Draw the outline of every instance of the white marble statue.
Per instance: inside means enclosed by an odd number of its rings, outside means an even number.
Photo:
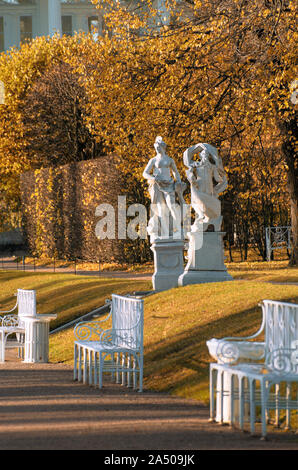
[[[222,221],[221,210],[221,204],[217,196],[227,188],[227,176],[224,170],[221,158],[219,156],[216,148],[209,144],[205,143],[199,143],[185,150],[183,157],[184,165],[189,168],[186,172],[187,178],[191,185],[191,205],[196,213],[196,218],[191,230],[193,232],[209,230],[220,231]],[[199,161],[195,161],[192,157],[200,151],[200,157]]]
[[[152,241],[157,238],[181,238],[181,212],[183,204],[185,204],[183,197],[183,191],[186,185],[182,182],[174,160],[166,154],[166,144],[159,135],[155,140],[154,147],[156,152],[156,156],[150,159],[143,173],[143,177],[148,180],[149,186],[149,191],[151,199],[151,216],[147,229]],[[172,217],[173,221],[173,229],[170,228],[169,219],[169,213]],[[177,194],[180,205],[176,203],[176,194]]]

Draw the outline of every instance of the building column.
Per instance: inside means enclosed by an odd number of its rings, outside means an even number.
[[[19,17],[16,15],[10,14],[8,14],[4,16],[4,49],[7,50],[14,46],[18,46],[20,41],[19,22]]]
[[[53,36],[55,33],[59,32],[61,36],[62,27],[61,22],[61,4],[60,0],[48,0],[48,21],[49,35]]]
[[[52,36],[57,33],[61,34],[62,29],[61,20],[61,4],[60,0],[39,0],[40,14],[40,35],[48,35]]]

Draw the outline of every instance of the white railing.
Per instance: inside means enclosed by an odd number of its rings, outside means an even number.
[[[290,251],[292,244],[292,234],[290,226],[278,226],[276,227],[266,227],[265,231],[266,243],[266,247],[267,261],[271,260],[272,251],[285,248]]]

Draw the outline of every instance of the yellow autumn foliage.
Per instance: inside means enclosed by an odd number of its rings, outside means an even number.
[[[90,130],[102,144],[105,151],[117,155],[119,168],[127,177],[139,181],[138,192],[145,188],[141,173],[147,161],[154,154],[153,143],[156,135],[162,135],[168,146],[168,152],[174,158],[183,177],[185,173],[182,161],[183,150],[198,142],[208,142],[218,147],[232,182],[228,189],[234,197],[237,192],[237,207],[248,217],[264,203],[282,207],[287,216],[290,199],[294,237],[294,247],[298,246],[298,223],[294,217],[298,209],[297,180],[297,142],[295,134],[297,107],[291,101],[291,85],[297,77],[296,60],[297,29],[294,1],[271,0],[194,0],[193,4],[186,2],[166,1],[167,11],[157,11],[152,2],[142,0],[137,5],[130,2],[125,9],[123,2],[92,0],[95,5],[106,10],[105,22],[108,32],[95,42],[90,35],[79,34],[72,38],[38,38],[31,43],[0,57],[0,78],[6,85],[7,104],[0,109],[0,167],[1,189],[7,200],[17,204],[17,176],[25,170],[34,167],[34,155],[23,153],[23,126],[19,105],[34,82],[54,61],[64,60],[77,72],[88,97],[86,121]],[[168,25],[163,25],[163,14],[169,19]]]

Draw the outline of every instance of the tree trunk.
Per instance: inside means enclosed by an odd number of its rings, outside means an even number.
[[[298,266],[298,173],[297,169],[289,168],[288,173],[288,185],[290,197],[291,218],[292,236],[292,250],[291,254],[290,265]]]
[[[297,120],[298,114],[296,111],[294,118],[287,122],[279,123],[279,126],[285,138],[282,149],[288,169],[288,188],[290,201],[292,236],[292,250],[291,254],[290,265],[294,266],[298,266],[298,155],[295,149],[295,138],[298,134],[298,127]]]

